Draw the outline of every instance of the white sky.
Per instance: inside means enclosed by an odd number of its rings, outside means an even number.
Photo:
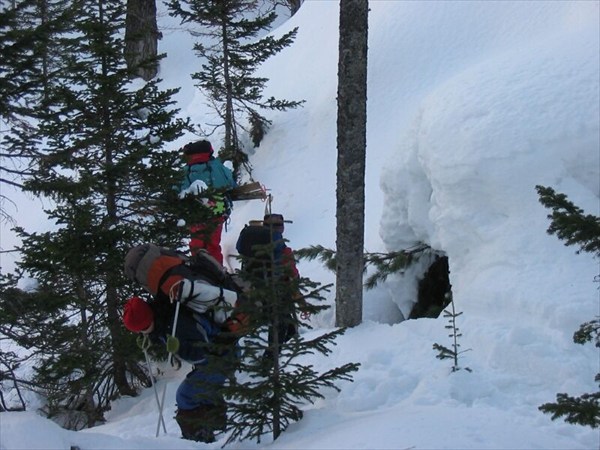
[[[325,391],[326,399],[305,407],[305,419],[293,425],[273,444],[267,437],[260,446],[247,441],[226,448],[337,449],[361,448],[532,449],[588,449],[600,447],[599,431],[555,421],[537,410],[538,405],[554,400],[557,391],[577,395],[599,389],[592,379],[599,370],[598,348],[573,344],[571,337],[580,324],[599,314],[598,261],[546,234],[547,212],[537,200],[536,183],[552,186],[590,213],[600,215],[599,5],[598,1],[571,2],[436,2],[370,1],[369,48],[366,251],[398,250],[420,240],[447,254],[461,333],[461,363],[474,371],[450,373],[450,362],[436,360],[432,344],[450,345],[445,318],[396,322],[411,309],[419,269],[365,294],[365,322],[342,336],[330,357],[310,360],[321,371],[351,361],[363,364],[352,383],[341,383],[342,392]],[[264,74],[271,79],[267,95],[308,101],[302,110],[272,114],[273,127],[252,158],[255,178],[265,184],[274,196],[273,209],[294,222],[286,227],[286,236],[294,249],[314,244],[335,247],[337,1],[308,1],[281,30],[300,26],[296,44],[265,64]],[[167,386],[167,435],[154,438],[158,416],[153,393],[149,388],[140,397],[118,400],[107,416],[108,424],[78,433],[66,431],[32,413],[1,413],[0,418],[0,450],[66,448],[73,444],[85,449],[134,449],[221,448],[224,438],[212,446],[181,440],[173,417],[175,389],[187,370],[167,371],[157,387]],[[199,124],[211,122],[206,107],[187,74],[195,70],[188,36],[171,27],[160,44],[170,57],[162,73],[166,86],[182,86],[178,105]],[[233,253],[238,231],[250,219],[263,217],[264,202],[237,203],[224,243],[226,253]],[[300,263],[301,273],[325,284],[335,279],[317,263]],[[332,310],[312,320],[318,334],[334,326]],[[17,218],[38,223],[20,212]]]

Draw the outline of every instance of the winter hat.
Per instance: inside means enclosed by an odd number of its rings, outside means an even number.
[[[123,320],[125,327],[130,331],[138,333],[148,328],[152,323],[154,318],[152,309],[150,307],[146,302],[139,297],[135,296],[128,300],[124,307]]]
[[[263,224],[267,226],[273,227],[274,230],[283,233],[284,227],[284,219],[283,215],[279,214],[266,214],[263,219]]]
[[[206,140],[200,140],[202,141],[191,142],[187,144],[183,147],[183,151],[185,155],[201,154],[208,154],[213,155],[213,150],[212,146],[210,142]]]

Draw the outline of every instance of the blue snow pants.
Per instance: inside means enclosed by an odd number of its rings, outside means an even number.
[[[177,389],[176,396],[177,408],[184,410],[191,410],[203,405],[213,405],[219,403],[221,397],[218,392],[219,388],[223,385],[226,379],[225,375],[216,373],[207,373],[206,368],[206,363],[195,364],[192,371],[188,373],[184,380]]]

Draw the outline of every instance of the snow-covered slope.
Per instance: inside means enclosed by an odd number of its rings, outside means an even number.
[[[431,344],[450,345],[445,318],[399,321],[414,299],[414,278],[396,278],[365,295],[365,323],[345,333],[330,357],[311,360],[318,370],[353,361],[363,364],[353,383],[342,383],[342,392],[326,391],[325,399],[307,407],[304,420],[291,426],[275,443],[239,443],[229,448],[351,448],[588,449],[600,447],[598,431],[551,420],[536,409],[562,391],[575,395],[599,389],[592,380],[598,369],[598,349],[572,344],[571,336],[580,323],[599,313],[598,262],[546,234],[547,212],[536,199],[535,184],[551,185],[589,212],[600,216],[599,71],[599,5],[598,1],[504,2],[372,1],[370,5],[368,114],[366,251],[397,250],[421,240],[448,254],[453,294],[460,316],[461,366],[473,369],[450,374],[450,363],[437,360]],[[269,115],[274,124],[260,148],[251,154],[255,177],[272,190],[274,210],[294,221],[285,230],[292,247],[315,245],[335,246],[336,95],[338,2],[307,0],[297,14],[276,32],[300,26],[296,44],[268,62],[262,72],[271,79],[267,95],[307,100],[303,109]],[[137,398],[117,401],[106,425],[78,433],[62,431],[31,415],[1,413],[0,448],[65,448],[67,444],[83,448],[211,448],[181,440],[167,400],[167,435],[154,440],[157,414],[150,389]],[[179,104],[198,124],[207,121],[208,112],[183,68],[191,70],[187,38],[172,27],[162,43],[172,63],[162,74],[168,86],[183,86]],[[237,205],[223,247],[232,254],[238,232],[249,219],[262,217],[265,204],[256,201]],[[316,263],[301,262],[299,271],[318,281],[330,282],[334,277]],[[316,330],[304,330],[307,336],[333,327],[332,312],[313,319]],[[167,373],[158,386],[166,385],[170,400],[184,371]]]

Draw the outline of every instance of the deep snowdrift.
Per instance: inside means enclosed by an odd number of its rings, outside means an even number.
[[[230,448],[489,448],[599,448],[598,431],[551,420],[536,409],[562,391],[575,395],[598,390],[592,379],[598,370],[598,349],[573,344],[571,338],[578,325],[599,313],[598,262],[546,234],[548,212],[538,203],[535,184],[545,184],[565,193],[588,213],[600,214],[599,110],[599,2],[410,2],[372,1],[370,7],[366,241],[367,251],[398,250],[420,240],[449,255],[451,280],[462,332],[460,365],[474,370],[450,374],[450,363],[437,361],[431,344],[450,345],[444,318],[400,321],[414,300],[415,278],[421,268],[365,294],[365,323],[343,335],[331,356],[309,361],[320,371],[352,360],[363,364],[353,383],[343,383],[341,392],[325,391],[326,398],[306,407],[305,419],[291,426],[274,444],[239,443]],[[268,95],[307,101],[303,109],[270,115],[274,122],[269,134],[252,156],[256,179],[264,183],[274,196],[274,209],[294,221],[285,228],[293,248],[317,244],[335,246],[335,217],[337,2],[307,1],[281,31],[300,25],[297,42],[265,65],[262,73],[270,79]],[[27,414],[1,413],[0,448],[62,448],[75,444],[86,450],[112,448],[210,448],[181,440],[171,413],[173,404],[167,400],[167,435],[154,440],[157,416],[152,390],[146,390],[139,398],[119,400],[107,416],[108,424],[81,433],[67,432]],[[173,64],[162,70],[166,86],[183,86],[178,105],[198,123],[208,122],[207,108],[189,78],[189,38],[171,27],[162,44]],[[262,217],[264,203],[237,204],[223,247],[232,254],[237,234],[248,220]],[[301,273],[323,283],[334,280],[318,263],[300,263]],[[158,386],[166,385],[170,400],[185,371],[165,373]],[[334,326],[331,312],[312,319],[317,331],[303,330],[307,337]]]

